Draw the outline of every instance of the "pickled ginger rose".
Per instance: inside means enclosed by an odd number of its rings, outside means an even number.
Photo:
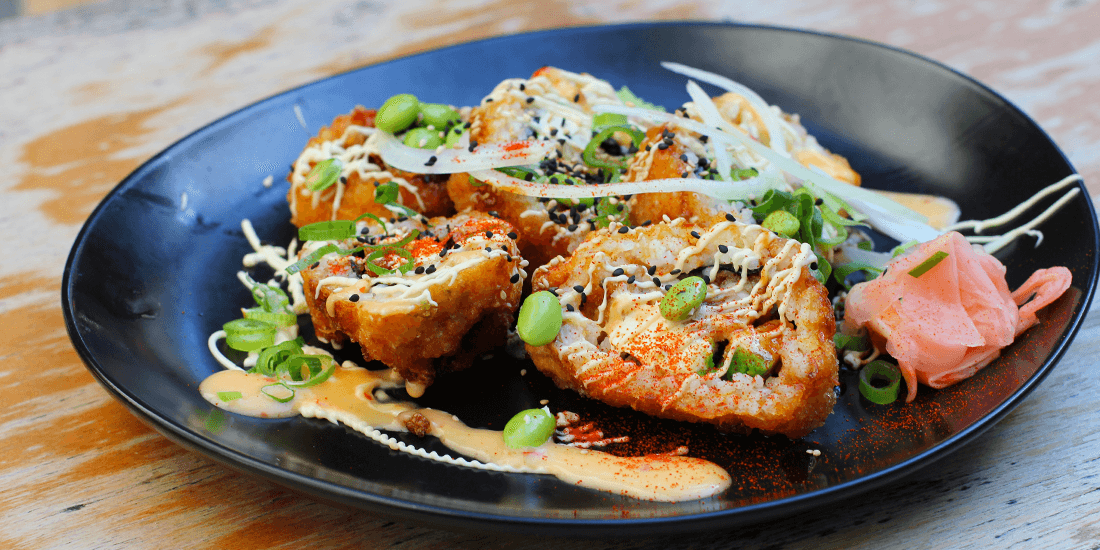
[[[961,234],[952,232],[913,248],[890,262],[885,273],[877,279],[855,285],[847,297],[845,320],[849,328],[867,326],[876,345],[897,359],[908,388],[907,402],[915,398],[918,381],[933,388],[942,388],[967,378],[989,363],[1022,332],[1037,322],[1035,312],[1058,298],[1071,284],[1071,273],[1063,266],[1036,271],[1016,292],[1010,292],[1005,279],[1006,267],[979,246],[969,244]],[[942,251],[948,255],[918,277],[909,272]]]

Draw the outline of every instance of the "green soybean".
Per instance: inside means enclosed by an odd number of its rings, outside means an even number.
[[[797,218],[792,214],[784,210],[776,210],[767,216],[761,224],[764,228],[775,232],[787,237],[792,237],[799,231],[800,224]]]
[[[552,342],[557,336],[562,324],[562,317],[561,306],[557,296],[547,291],[540,291],[532,294],[524,301],[519,313],[517,323],[517,331],[520,337],[524,342],[533,346],[541,346]]]
[[[416,96],[409,94],[398,94],[387,99],[377,111],[375,119],[375,127],[390,133],[396,133],[408,127],[416,121],[420,111],[420,104]]]
[[[445,139],[445,147],[451,148],[459,143],[465,131],[465,129],[461,126],[456,126],[447,132]]]
[[[443,144],[443,140],[439,135],[440,131],[430,130],[426,128],[415,128],[405,133],[404,142],[405,146],[427,149],[434,149]]]
[[[460,120],[460,115],[456,110],[446,105],[438,104],[422,103],[420,106],[420,112],[422,119],[424,125],[430,125],[439,130],[443,130],[449,122]]]
[[[503,438],[506,446],[515,449],[527,447],[537,447],[549,440],[556,426],[555,418],[545,409],[529,409],[520,412],[508,421],[503,431]]]
[[[736,372],[742,373],[752,376],[758,376],[767,373],[771,366],[765,358],[738,346],[734,351],[729,368],[725,376],[729,380],[732,374]]]
[[[692,276],[680,281],[670,289],[660,302],[660,312],[667,320],[680,321],[687,319],[695,308],[701,305],[706,295],[706,283],[702,278]]]

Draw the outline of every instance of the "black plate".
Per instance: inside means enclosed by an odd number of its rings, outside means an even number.
[[[941,194],[960,202],[966,218],[985,218],[1005,211],[1041,187],[1074,172],[1064,156],[1036,124],[1000,96],[967,77],[913,54],[853,39],[787,29],[718,24],[647,24],[558,30],[498,38],[446,48],[353,71],[269,98],[200,129],[150,160],[114,189],[92,214],[75,243],[66,268],[62,300],[74,345],[97,379],[136,414],[172,440],[237,469],[321,498],[430,524],[575,534],[633,534],[723,528],[791,513],[892,482],[970,441],[1020,403],[1052,369],[1075,333],[1093,295],[1097,269],[1097,225],[1092,206],[1084,192],[1044,227],[1045,243],[1035,250],[1025,241],[998,254],[1009,268],[1009,286],[1019,285],[1034,269],[1063,264],[1073,271],[1073,285],[1003,357],[971,379],[941,392],[923,388],[915,405],[867,406],[845,374],[842,397],[827,424],[804,439],[721,436],[708,429],[675,423],[657,423],[662,431],[731,469],[734,488],[718,498],[676,504],[641,502],[576,488],[544,476],[490,473],[440,464],[391,451],[339,426],[307,419],[263,420],[222,413],[200,398],[196,385],[219,368],[206,349],[206,337],[238,313],[250,296],[233,277],[248,247],[238,225],[247,216],[264,239],[283,244],[293,235],[285,202],[287,168],[316,130],[356,104],[376,106],[393,93],[410,92],[432,102],[474,105],[503,78],[526,76],[545,64],[591,73],[671,108],[686,101],[685,79],[658,67],[661,60],[676,61],[725,74],[746,84],[788,112],[796,112],[825,146],[848,158],[869,187]],[[556,390],[534,368],[498,356],[473,372],[448,381],[449,394],[434,387],[421,402],[456,413],[469,424],[500,428],[509,415],[549,397],[553,408],[607,416],[606,408]],[[642,419],[627,419],[612,429],[641,435]],[[308,124],[308,132],[298,124],[296,106]],[[260,183],[270,175],[278,182],[268,189]],[[807,449],[821,449],[822,456],[812,461]]]

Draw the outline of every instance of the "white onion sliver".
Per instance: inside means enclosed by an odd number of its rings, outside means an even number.
[[[717,129],[725,122],[722,118],[715,105],[698,85],[689,80],[686,89],[699,110],[701,116],[706,124]],[[715,141],[709,144],[714,150],[720,178],[724,180],[730,178],[732,167],[732,160],[723,142]]]
[[[775,186],[765,177],[751,178],[737,182],[716,181],[693,178],[679,178],[661,179],[637,182],[624,182],[604,184],[576,185],[560,185],[529,182],[523,179],[515,178],[494,170],[470,172],[474,178],[492,185],[497,189],[527,196],[554,198],[589,198],[641,194],[645,193],[694,192],[724,200],[740,200],[752,195],[759,195]]]
[[[672,62],[662,62],[661,65],[666,69],[719,87],[726,90],[740,95],[752,104],[761,117],[769,135],[770,146],[785,156],[789,151],[785,137],[780,129],[780,121],[771,109],[770,105],[751,88],[718,74]]]
[[[463,149],[446,149],[439,151],[409,147],[403,144],[392,135],[384,132],[378,132],[379,152],[383,159],[388,165],[401,170],[422,174],[443,174],[475,171],[510,166],[516,166],[536,164],[554,151],[554,143],[545,141],[520,141],[479,145],[473,153]],[[432,163],[431,157],[437,159]]]

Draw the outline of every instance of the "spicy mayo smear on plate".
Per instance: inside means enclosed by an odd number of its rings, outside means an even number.
[[[249,416],[275,418],[299,415],[343,424],[397,450],[448,463],[498,471],[549,474],[567,483],[640,499],[673,502],[700,499],[721,493],[730,486],[731,478],[727,472],[712,462],[690,457],[666,455],[620,457],[602,452],[548,442],[538,447],[514,449],[505,446],[501,432],[468,427],[451,414],[438,410],[416,408],[413,404],[391,400],[379,390],[401,387],[405,383],[393,371],[371,371],[346,362],[325,381],[312,387],[298,389],[290,401],[282,404],[262,393],[261,388],[277,381],[264,375],[237,370],[219,371],[204,380],[198,389],[206,400],[225,410]],[[430,422],[429,433],[449,448],[475,461],[431,453],[395,440],[379,431],[405,432],[405,420],[418,413]],[[223,392],[240,392],[240,397],[225,402],[217,395]]]

